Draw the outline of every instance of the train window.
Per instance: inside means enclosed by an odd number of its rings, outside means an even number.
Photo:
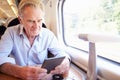
[[[88,34],[90,33],[106,35],[106,34],[109,35],[115,36],[118,35],[119,37],[120,33],[120,10],[119,3],[120,5],[120,0],[65,0],[63,7],[63,11],[64,27],[64,40],[66,44],[67,45],[71,47],[72,47],[86,51],[88,51],[89,47],[87,46],[89,46],[87,41],[81,40],[78,38],[78,34],[80,33],[84,33]],[[116,42],[118,43],[98,43],[96,44],[97,48],[96,49],[98,55],[103,57],[117,62],[120,63],[120,53],[119,55],[120,49],[120,43]]]

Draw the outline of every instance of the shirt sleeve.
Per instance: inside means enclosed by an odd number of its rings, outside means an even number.
[[[14,58],[10,57],[9,56],[12,50],[13,45],[13,41],[10,33],[9,34],[9,30],[6,30],[4,34],[1,38],[0,43],[0,65],[5,64],[3,63],[9,62],[14,64],[15,62]]]
[[[55,35],[51,32],[49,39],[50,43],[49,48],[48,50],[56,57],[60,57],[65,56],[69,58],[69,60],[71,60],[69,55],[65,52],[64,47],[62,47],[62,46],[57,39]]]
[[[7,62],[15,64],[15,62],[14,58],[10,57],[2,57],[4,58],[0,57],[0,65],[1,65]]]

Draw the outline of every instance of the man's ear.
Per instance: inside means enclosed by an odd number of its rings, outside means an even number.
[[[19,17],[18,15],[18,19],[21,24],[22,22],[20,15]]]

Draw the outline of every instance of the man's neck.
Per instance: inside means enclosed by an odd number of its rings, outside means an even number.
[[[33,44],[36,36],[31,36],[29,37],[28,38],[28,39],[30,43],[31,47]]]

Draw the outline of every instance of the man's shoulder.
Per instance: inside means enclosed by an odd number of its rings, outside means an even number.
[[[49,29],[47,28],[42,28],[42,33],[50,34],[54,33]]]
[[[12,34],[16,34],[16,33],[20,32],[20,25],[14,25],[16,26],[7,27],[7,31]]]
[[[49,37],[50,37],[54,36],[54,33],[50,30],[46,28],[42,28],[41,33],[40,31],[40,35],[46,37],[44,36]]]
[[[19,25],[16,25],[12,26],[6,28],[11,31],[17,29],[19,29],[20,25],[18,24]]]

